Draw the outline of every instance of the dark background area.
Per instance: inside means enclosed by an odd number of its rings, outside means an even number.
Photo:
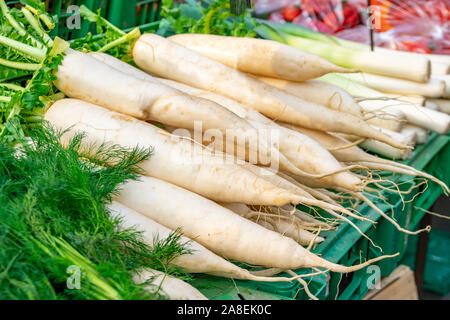
[[[450,197],[441,196],[438,200],[433,206],[430,211],[445,215],[450,217]],[[442,230],[443,231],[450,232],[450,220],[441,218],[432,215],[431,222],[432,229]],[[430,291],[423,290],[421,296],[422,300],[450,300],[450,294],[443,296]],[[450,250],[450,248],[447,249]]]

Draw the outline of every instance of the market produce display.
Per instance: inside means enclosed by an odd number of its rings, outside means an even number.
[[[161,21],[155,31],[143,32],[137,27],[125,32],[85,6],[80,7],[81,17],[96,26],[96,33],[72,41],[49,35],[58,22],[38,0],[12,5],[0,0],[0,202],[0,269],[6,276],[0,279],[0,299],[146,299],[202,300],[209,298],[189,283],[198,274],[263,283],[299,282],[309,299],[318,299],[309,289],[307,280],[330,272],[351,273],[378,262],[397,258],[398,252],[389,253],[360,228],[360,221],[375,227],[379,222],[360,208],[363,203],[402,234],[416,235],[430,230],[430,226],[412,229],[398,221],[380,205],[380,200],[392,206],[384,191],[402,198],[421,194],[423,185],[437,184],[446,195],[450,191],[445,181],[395,160],[409,158],[416,145],[425,143],[430,131],[446,136],[450,129],[447,101],[450,84],[443,70],[450,67],[450,56],[399,52],[384,48],[371,53],[366,45],[340,39],[296,24],[280,23],[252,17],[248,10],[239,16],[232,15],[228,0],[196,2],[192,0],[180,5],[162,0]],[[369,242],[375,256],[346,266],[326,259],[312,250],[345,225]],[[68,268],[82,269],[81,290],[65,289]],[[356,26],[356,9],[347,4],[344,25]],[[394,174],[407,176],[414,185],[405,190],[401,182],[389,178]],[[295,21],[299,8],[283,9],[284,20]],[[321,22],[331,25],[331,16]]]

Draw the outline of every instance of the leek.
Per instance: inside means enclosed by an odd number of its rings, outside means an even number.
[[[425,108],[417,105],[388,98],[383,93],[360,84],[346,78],[339,74],[328,74],[318,79],[335,85],[336,85],[347,91],[354,96],[366,98],[359,102],[362,109],[368,113],[380,113],[380,112],[389,114],[401,112],[405,115],[408,122],[415,125],[443,134],[447,134],[450,128],[450,116],[446,114]]]
[[[418,82],[426,82],[430,79],[431,67],[430,61],[424,57],[420,58],[412,57],[412,58],[384,53],[372,52],[359,49],[349,48],[328,42],[324,42],[300,37],[274,30],[266,25],[261,25],[254,30],[260,35],[265,38],[275,40],[282,38],[284,43],[307,52],[318,55],[339,66],[371,73],[410,80]],[[279,34],[275,37],[275,32]]]
[[[428,83],[419,83],[412,81],[388,77],[366,73],[355,73],[353,74],[342,74],[341,76],[361,84],[380,91],[388,93],[394,93],[408,95],[419,95],[434,98],[442,97],[445,91],[445,83],[443,80],[436,78],[431,78]]]

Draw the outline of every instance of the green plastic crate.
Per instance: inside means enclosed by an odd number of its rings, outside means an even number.
[[[271,283],[267,283],[258,282],[234,280],[206,275],[196,275],[194,281],[190,283],[210,299],[215,300],[292,300],[299,299],[304,300],[308,298],[300,286],[295,285],[295,282]],[[326,283],[315,277],[309,284],[309,289],[320,298],[325,298],[324,291]]]
[[[450,233],[439,230],[432,230],[430,233],[423,279],[423,289],[435,292],[441,295],[447,295],[450,291],[450,253],[449,249],[450,245]],[[413,271],[415,268],[415,264],[417,245],[417,238],[410,238],[404,259],[402,260],[402,264],[409,266]]]
[[[438,230],[432,230],[430,234],[426,259],[423,282],[423,288],[444,295],[448,293],[450,289],[450,252],[448,249],[450,245],[450,233]],[[423,155],[419,157],[415,161],[418,167],[424,168],[424,170],[436,176],[442,180],[448,185],[450,184],[450,168],[448,165],[450,162],[450,145],[448,142],[450,139],[448,136],[438,136],[429,143],[429,148],[423,150]],[[414,207],[429,209],[442,193],[441,188],[433,182],[424,193],[413,203]],[[407,239],[407,245],[405,253],[401,263],[407,265],[414,271],[417,248],[417,238],[409,236]],[[412,225],[417,226],[425,214],[424,212],[413,208],[413,216]],[[431,158],[431,162],[425,163],[427,158]],[[431,150],[435,151],[430,153]]]
[[[330,261],[346,265],[352,265],[379,256],[380,252],[371,245],[368,240],[363,237],[347,224],[341,226],[337,232],[332,232],[325,242],[318,246],[315,251]],[[381,246],[386,254],[401,253],[398,258],[383,260],[376,264],[381,267],[381,277],[387,277],[398,265],[405,255],[408,239],[418,236],[409,236],[396,230],[394,226],[384,219],[379,219],[379,215],[365,205],[358,209],[374,220],[379,220],[376,228],[371,227],[369,223],[357,221],[356,225],[377,244]],[[432,134],[426,144],[417,147],[412,157],[406,163],[436,176],[448,184],[450,175],[445,165],[449,163],[450,151],[449,137]],[[337,273],[331,273],[328,285],[329,292],[328,299],[361,299],[368,291],[367,280],[372,274],[365,268],[351,274],[344,275]],[[411,230],[416,229],[420,220],[425,213],[413,207],[428,209],[442,193],[441,187],[434,183],[430,182],[427,190],[412,202],[404,205],[399,199],[394,207],[394,216],[400,225]],[[395,203],[395,195],[391,194],[389,198],[389,203]],[[388,207],[378,202],[383,211],[388,212]],[[409,185],[404,185],[401,190],[408,189]],[[410,180],[404,176],[399,179]],[[386,192],[382,193],[387,196]]]
[[[130,29],[139,26],[141,29],[146,30],[157,23],[160,18],[161,5],[161,1],[157,0],[129,0],[125,1],[116,1],[115,7],[111,7],[108,13],[108,20],[115,25],[122,29]]]
[[[352,265],[360,263],[384,254],[394,254],[403,250],[403,233],[399,232],[389,221],[380,217],[379,214],[366,205],[363,205],[358,209],[368,217],[377,222],[375,227],[368,222],[364,222],[352,220],[374,243],[382,248],[383,252],[373,246],[366,238],[361,236],[354,228],[347,224],[342,225],[337,232],[331,235],[331,239],[326,239],[332,243],[324,248],[318,247],[314,252],[322,254],[323,257],[330,261],[344,265]],[[350,274],[330,273],[329,292],[328,299],[360,299],[366,294],[369,289],[367,280],[372,276],[373,271],[367,267]],[[394,217],[401,226],[406,226],[411,212],[409,204],[404,206],[399,196],[391,193],[388,194],[384,193],[387,198],[389,203],[394,203],[393,208],[393,213]],[[379,261],[381,262],[372,265],[380,266],[380,277],[387,277],[398,265],[399,257]],[[389,206],[381,202],[374,202],[380,209],[390,214]],[[406,190],[414,184],[412,183],[402,185],[401,190]]]
[[[100,8],[102,16],[106,17],[111,23],[124,30],[139,26],[142,30],[146,30],[157,25],[160,18],[161,0],[143,0],[139,1],[135,0],[55,0],[47,2],[48,6],[47,11],[58,17],[58,22],[55,28],[52,32],[53,37],[57,35],[66,40],[72,40],[83,37],[89,32],[95,33],[95,29],[88,20],[81,19],[80,29],[70,29],[67,25],[67,19],[77,14],[77,11],[67,12],[69,7],[73,5],[78,6],[84,5],[95,12]],[[21,2],[17,0],[10,1],[6,0],[6,3],[10,6]]]

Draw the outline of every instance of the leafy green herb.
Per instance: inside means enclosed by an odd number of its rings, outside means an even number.
[[[159,27],[158,34],[165,36],[181,33],[198,33],[224,35],[226,36],[253,37],[256,35],[253,31],[256,23],[249,13],[249,10],[245,10],[241,15],[237,16],[230,12],[230,0],[215,0],[201,1],[187,0],[185,4],[175,5],[173,0],[162,0],[163,4],[161,14],[163,18]]]
[[[43,98],[57,93],[53,83],[55,79],[53,73],[61,63],[63,56],[55,51],[59,47],[54,45],[53,41],[46,33],[50,30],[45,30],[40,21],[45,21],[45,25],[54,26],[52,18],[43,12],[43,4],[39,1],[21,1],[25,6],[20,9],[14,8],[8,8],[4,0],[0,0],[0,51],[3,55],[0,59],[0,78],[2,82],[20,77],[28,77],[21,82],[28,80],[25,86],[20,90],[10,90],[0,89],[0,139],[12,145],[27,135],[29,130],[41,122],[48,98]]]
[[[9,102],[1,109],[0,116],[1,121],[0,126],[0,139],[8,143],[13,144],[28,135],[29,130],[41,122],[46,109],[49,98],[56,94],[57,90],[53,83],[56,79],[54,73],[62,63],[64,52],[67,48],[66,44],[63,40],[57,39],[52,49],[33,76],[27,83],[26,87],[22,90],[16,91]]]
[[[143,242],[141,233],[133,229],[122,229],[120,219],[111,218],[106,207],[122,182],[131,179],[137,179],[140,172],[137,164],[150,156],[150,150],[125,150],[115,145],[81,147],[85,135],[77,135],[64,146],[60,142],[61,134],[46,125],[30,131],[31,143],[23,142],[20,146],[13,148],[8,144],[0,143],[0,230],[0,299],[140,299],[159,298],[156,294],[145,291],[142,286],[132,283],[132,274],[144,268],[154,268],[187,280],[187,275],[169,263],[175,258],[189,252],[178,242],[180,234],[174,233],[165,241],[156,240],[153,249]],[[77,290],[67,286],[71,267],[80,270],[80,286]]]

